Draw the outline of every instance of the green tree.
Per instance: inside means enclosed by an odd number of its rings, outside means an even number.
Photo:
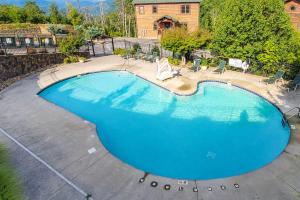
[[[44,11],[42,11],[38,5],[37,5],[35,1],[32,1],[28,0],[30,1],[26,1],[24,6],[23,9],[24,14],[26,18],[26,22],[28,22],[36,24],[41,23],[45,23],[47,18]]]
[[[165,32],[164,33],[161,39],[161,43],[162,47],[173,52],[174,55],[174,53],[178,53],[186,57],[188,57],[189,54],[196,49],[201,48],[207,45],[211,38],[211,36],[210,32],[204,29],[200,29],[194,32],[190,33],[187,32],[185,28],[175,28],[169,30]]]
[[[83,17],[74,6],[71,5],[73,4],[69,4],[67,8],[67,17],[70,22],[73,26],[81,25],[83,22]]]
[[[79,51],[80,47],[84,45],[85,41],[81,34],[76,33],[74,34],[70,34],[65,38],[60,41],[58,45],[59,45],[59,51],[69,56],[71,56],[75,54],[75,53]]]
[[[23,12],[23,10],[19,7],[12,5],[0,5],[0,23],[21,23],[26,21],[26,18]]]
[[[103,29],[98,27],[99,26],[90,26],[86,28],[85,29],[84,34],[86,39],[89,40],[92,46],[93,54],[95,57],[95,53],[93,40],[96,38],[104,35],[104,31]]]
[[[298,52],[300,47],[299,36],[292,27],[289,16],[285,11],[283,1],[279,0],[225,0],[223,8],[216,21],[216,25],[214,30],[212,44],[211,46],[212,50],[225,57],[233,57],[245,60],[249,58],[258,61],[259,65],[254,64],[250,69],[254,72],[260,74],[267,75],[275,73],[279,67],[291,66],[295,69],[285,69],[288,71],[295,71],[299,70],[298,66],[299,56]]]
[[[216,0],[204,0],[201,2],[200,13],[200,22],[202,27],[211,31],[213,31],[215,27],[216,23],[216,21],[224,6],[224,1]]]
[[[62,19],[63,17],[58,8],[55,2],[52,2],[49,8],[49,22],[53,24],[60,24],[62,23]]]

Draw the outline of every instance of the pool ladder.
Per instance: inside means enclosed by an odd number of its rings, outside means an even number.
[[[300,119],[300,107],[295,107],[289,110],[283,114],[283,117],[282,122],[281,120],[283,126],[285,126],[287,124],[288,120],[297,115]],[[291,111],[295,111],[296,110],[297,112],[292,114],[292,115],[288,117],[287,114],[293,112]]]

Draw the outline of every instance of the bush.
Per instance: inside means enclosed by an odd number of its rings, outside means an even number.
[[[201,59],[201,66],[208,66],[208,60],[206,59]]]
[[[118,48],[114,50],[113,54],[116,55],[122,55],[120,56],[126,55],[126,49]]]
[[[4,50],[0,50],[0,55],[5,55],[5,54]]]
[[[177,65],[176,66],[180,65],[181,61],[181,59],[176,58],[168,57],[168,62],[173,65]]]
[[[210,41],[211,35],[208,31],[204,29],[200,29],[192,33],[188,33],[184,28],[175,28],[173,29],[167,30],[163,35],[161,39],[161,43],[162,47],[170,51],[175,52],[187,57],[187,55],[196,49],[207,46],[208,42]]]
[[[64,61],[65,64],[74,63],[79,61],[79,60],[77,56],[69,56],[65,58]]]
[[[141,50],[141,47],[139,43],[135,43],[133,46],[133,51],[134,55],[138,50]]]
[[[21,186],[14,171],[13,171],[11,166],[9,162],[8,154],[5,148],[1,145],[0,146],[0,199],[7,200],[19,200],[23,199],[22,197],[22,193]]]
[[[78,34],[71,34],[66,37],[67,38],[62,39],[59,43],[59,51],[65,54],[71,56],[69,55],[74,55],[75,53],[79,51],[80,47],[84,45],[85,43],[85,41],[82,35]]]
[[[78,56],[78,61],[81,62],[86,62],[87,60],[87,58],[80,56]]]
[[[284,9],[284,5],[283,1],[273,0],[250,0],[244,1],[226,0],[221,7],[219,6],[218,14],[216,17],[213,38],[210,47],[216,53],[227,58],[238,58],[244,60],[251,59],[251,66],[249,70],[253,73],[266,76],[272,75],[280,69],[284,69],[286,72],[285,77],[294,75],[291,73],[297,73],[300,68],[299,64],[300,56],[299,52],[300,46],[300,42],[299,33],[296,32],[292,26],[290,18]]]
[[[152,54],[156,53],[159,57],[160,55],[160,50],[158,46],[154,46],[151,51]]]

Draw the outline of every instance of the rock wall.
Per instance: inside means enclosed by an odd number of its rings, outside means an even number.
[[[43,54],[21,55],[14,55],[0,56],[0,82],[14,77],[32,72],[37,70],[37,69],[57,64],[62,64],[65,57],[66,56],[60,53],[43,53]],[[89,52],[79,52],[80,56],[89,57]]]

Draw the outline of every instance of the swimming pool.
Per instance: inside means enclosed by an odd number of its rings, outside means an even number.
[[[89,74],[65,80],[48,87],[39,94],[43,98],[60,106],[95,124],[97,128],[98,135],[102,143],[109,152],[124,162],[136,168],[156,175],[179,179],[188,179],[193,180],[221,178],[239,175],[258,169],[272,162],[284,149],[288,142],[290,134],[289,127],[281,125],[282,114],[277,108],[260,96],[234,86],[216,82],[207,82],[199,83],[197,92],[190,96],[178,96],[154,84],[127,72],[116,71]]]

